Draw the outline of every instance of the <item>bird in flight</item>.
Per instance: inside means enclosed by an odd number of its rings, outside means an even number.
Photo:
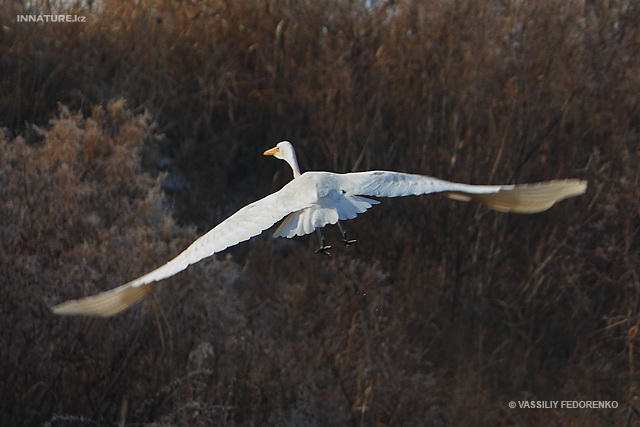
[[[352,219],[380,202],[368,197],[396,197],[437,193],[442,193],[453,199],[465,201],[475,200],[496,211],[529,214],[545,211],[558,201],[583,194],[588,182],[575,179],[557,180],[537,183],[516,185],[471,185],[451,182],[427,176],[389,171],[373,171],[349,173],[344,174],[320,171],[301,173],[293,146],[289,141],[283,141],[263,153],[286,161],[292,169],[294,179],[278,191],[244,207],[199,238],[180,254],[162,266],[134,280],[113,289],[91,296],[65,302],[53,307],[53,313],[60,315],[81,315],[107,317],[117,314],[142,300],[155,288],[156,282],[172,276],[184,270],[190,265],[257,235],[282,220],[274,233],[274,237],[288,237],[301,236],[317,231],[320,244],[318,251],[328,255],[329,246],[325,245],[320,229],[329,224],[338,224],[346,247],[355,242],[349,239],[339,221]]]

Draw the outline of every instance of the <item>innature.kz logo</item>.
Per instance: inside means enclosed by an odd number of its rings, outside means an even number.
[[[78,15],[17,15],[16,17],[18,23],[23,22],[82,22],[86,22],[86,17]]]

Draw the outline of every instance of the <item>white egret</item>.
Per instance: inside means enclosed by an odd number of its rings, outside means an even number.
[[[290,142],[283,141],[264,153],[286,161],[293,170],[294,179],[278,191],[244,207],[195,241],[185,250],[166,264],[132,281],[113,289],[96,295],[69,301],[53,307],[53,312],[60,315],[86,315],[107,317],[120,312],[140,301],[154,289],[156,282],[181,272],[190,265],[259,234],[284,218],[273,237],[292,237],[305,235],[317,230],[321,241],[320,251],[325,252],[329,247],[325,245],[319,230],[327,224],[339,224],[339,220],[350,220],[380,202],[367,197],[395,197],[436,193],[443,193],[451,198],[465,201],[476,200],[493,210],[517,213],[535,213],[545,211],[558,201],[585,193],[587,181],[572,179],[517,185],[472,185],[450,182],[427,176],[387,171],[372,171],[341,174],[328,172],[308,172],[301,174],[294,149]],[[340,227],[345,245],[353,243]]]

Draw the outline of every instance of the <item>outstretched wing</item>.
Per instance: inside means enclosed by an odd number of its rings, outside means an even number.
[[[434,193],[444,193],[451,198],[464,201],[477,200],[489,208],[497,211],[517,213],[535,213],[545,211],[558,201],[585,193],[587,182],[575,179],[557,180],[530,184],[510,185],[472,185],[451,182],[427,176],[386,171],[372,171],[352,173],[342,175],[343,188],[350,194],[357,195],[383,197],[396,197]]]
[[[259,234],[287,215],[310,206],[316,199],[313,184],[304,179],[297,179],[292,181],[279,191],[270,195],[243,208],[192,243],[189,247],[169,262],[145,275],[111,290],[92,296],[65,302],[52,308],[53,312],[60,315],[89,315],[107,317],[122,311],[140,301],[154,289],[156,282],[174,275],[184,270],[190,265]]]

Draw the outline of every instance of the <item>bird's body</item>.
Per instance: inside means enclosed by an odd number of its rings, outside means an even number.
[[[145,275],[114,289],[92,296],[66,302],[53,308],[54,313],[64,315],[78,315],[111,316],[140,301],[154,289],[156,282],[179,273],[192,264],[261,233],[283,219],[273,236],[290,238],[311,233],[327,225],[354,218],[380,202],[368,197],[395,197],[436,193],[443,193],[454,199],[467,201],[474,199],[495,210],[518,213],[536,213],[550,208],[555,202],[584,193],[587,182],[576,180],[563,180],[521,185],[471,185],[450,182],[427,176],[387,171],[373,171],[342,174],[319,171],[300,173],[294,149],[289,142],[284,141],[264,153],[288,161],[295,178],[278,191],[244,207],[195,241],[185,250],[169,262]]]

